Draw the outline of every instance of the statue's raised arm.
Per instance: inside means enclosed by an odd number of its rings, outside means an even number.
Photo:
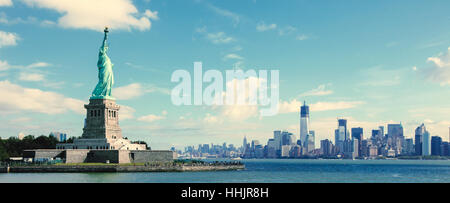
[[[108,49],[107,41],[108,37],[109,30],[108,27],[105,27],[104,32],[104,37],[103,42],[101,48],[101,52],[106,52]]]

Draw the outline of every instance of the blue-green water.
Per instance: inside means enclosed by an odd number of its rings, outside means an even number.
[[[207,182],[218,183],[227,182],[232,183],[255,182],[259,183],[272,182],[278,183],[317,182],[329,182],[333,183],[348,182],[398,182],[402,183],[413,182],[443,182],[450,183],[450,160],[243,160],[246,166],[246,170],[236,171],[202,172],[190,172],[150,173],[34,173],[22,174],[18,173],[0,174],[0,182],[115,182],[177,183],[185,182],[189,183],[200,182],[200,183]]]

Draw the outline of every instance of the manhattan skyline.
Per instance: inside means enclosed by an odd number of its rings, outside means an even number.
[[[299,138],[299,112],[304,100],[310,107],[310,129],[315,131],[316,149],[320,140],[334,138],[337,116],[348,119],[348,128],[363,127],[365,136],[378,126],[402,122],[405,138],[413,138],[415,128],[424,122],[432,136],[438,135],[448,142],[450,122],[450,49],[450,18],[448,1],[383,1],[371,2],[349,1],[285,1],[281,2],[253,0],[237,1],[165,1],[161,0],[141,1],[117,0],[108,2],[107,7],[95,6],[89,1],[80,1],[79,5],[66,5],[65,1],[2,0],[0,4],[0,95],[0,137],[5,138],[21,133],[38,135],[58,131],[77,137],[82,133],[83,106],[89,97],[96,79],[96,55],[104,26],[110,26],[110,57],[114,62],[117,75],[112,93],[122,107],[120,124],[126,137],[146,141],[154,149],[180,148],[201,143],[227,143],[239,146],[244,136],[251,140],[266,140],[273,135],[273,130],[287,130]],[[178,69],[192,70],[195,61],[201,61],[205,70],[250,69],[276,69],[280,71],[280,113],[271,117],[259,117],[259,106],[174,106],[170,101],[170,92],[176,84],[170,82],[171,73]],[[93,8],[86,12],[79,11],[87,8]]]

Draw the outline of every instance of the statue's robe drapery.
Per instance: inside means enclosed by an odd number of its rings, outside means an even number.
[[[110,59],[107,55],[108,47],[106,43],[107,37],[105,34],[105,38],[102,46],[100,49],[99,53],[99,57],[97,65],[98,69],[98,76],[99,80],[92,94],[92,98],[112,98],[111,95],[111,90],[114,83],[113,66]]]

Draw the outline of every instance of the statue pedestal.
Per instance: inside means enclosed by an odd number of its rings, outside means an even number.
[[[85,124],[83,131],[82,138],[87,139],[122,139],[122,132],[119,126],[119,112],[120,106],[116,104],[115,100],[107,99],[91,99],[89,100],[89,104],[85,105],[84,106],[87,111],[86,115]]]
[[[146,150],[146,145],[132,142],[127,139],[123,139],[121,128],[119,126],[119,112],[120,106],[116,104],[115,100],[105,99],[94,99],[90,98],[89,104],[84,105],[87,113],[86,114],[85,125],[83,129],[83,133],[81,138],[75,139],[73,143],[57,144],[57,149],[67,149],[82,150],[86,149],[91,150]]]

